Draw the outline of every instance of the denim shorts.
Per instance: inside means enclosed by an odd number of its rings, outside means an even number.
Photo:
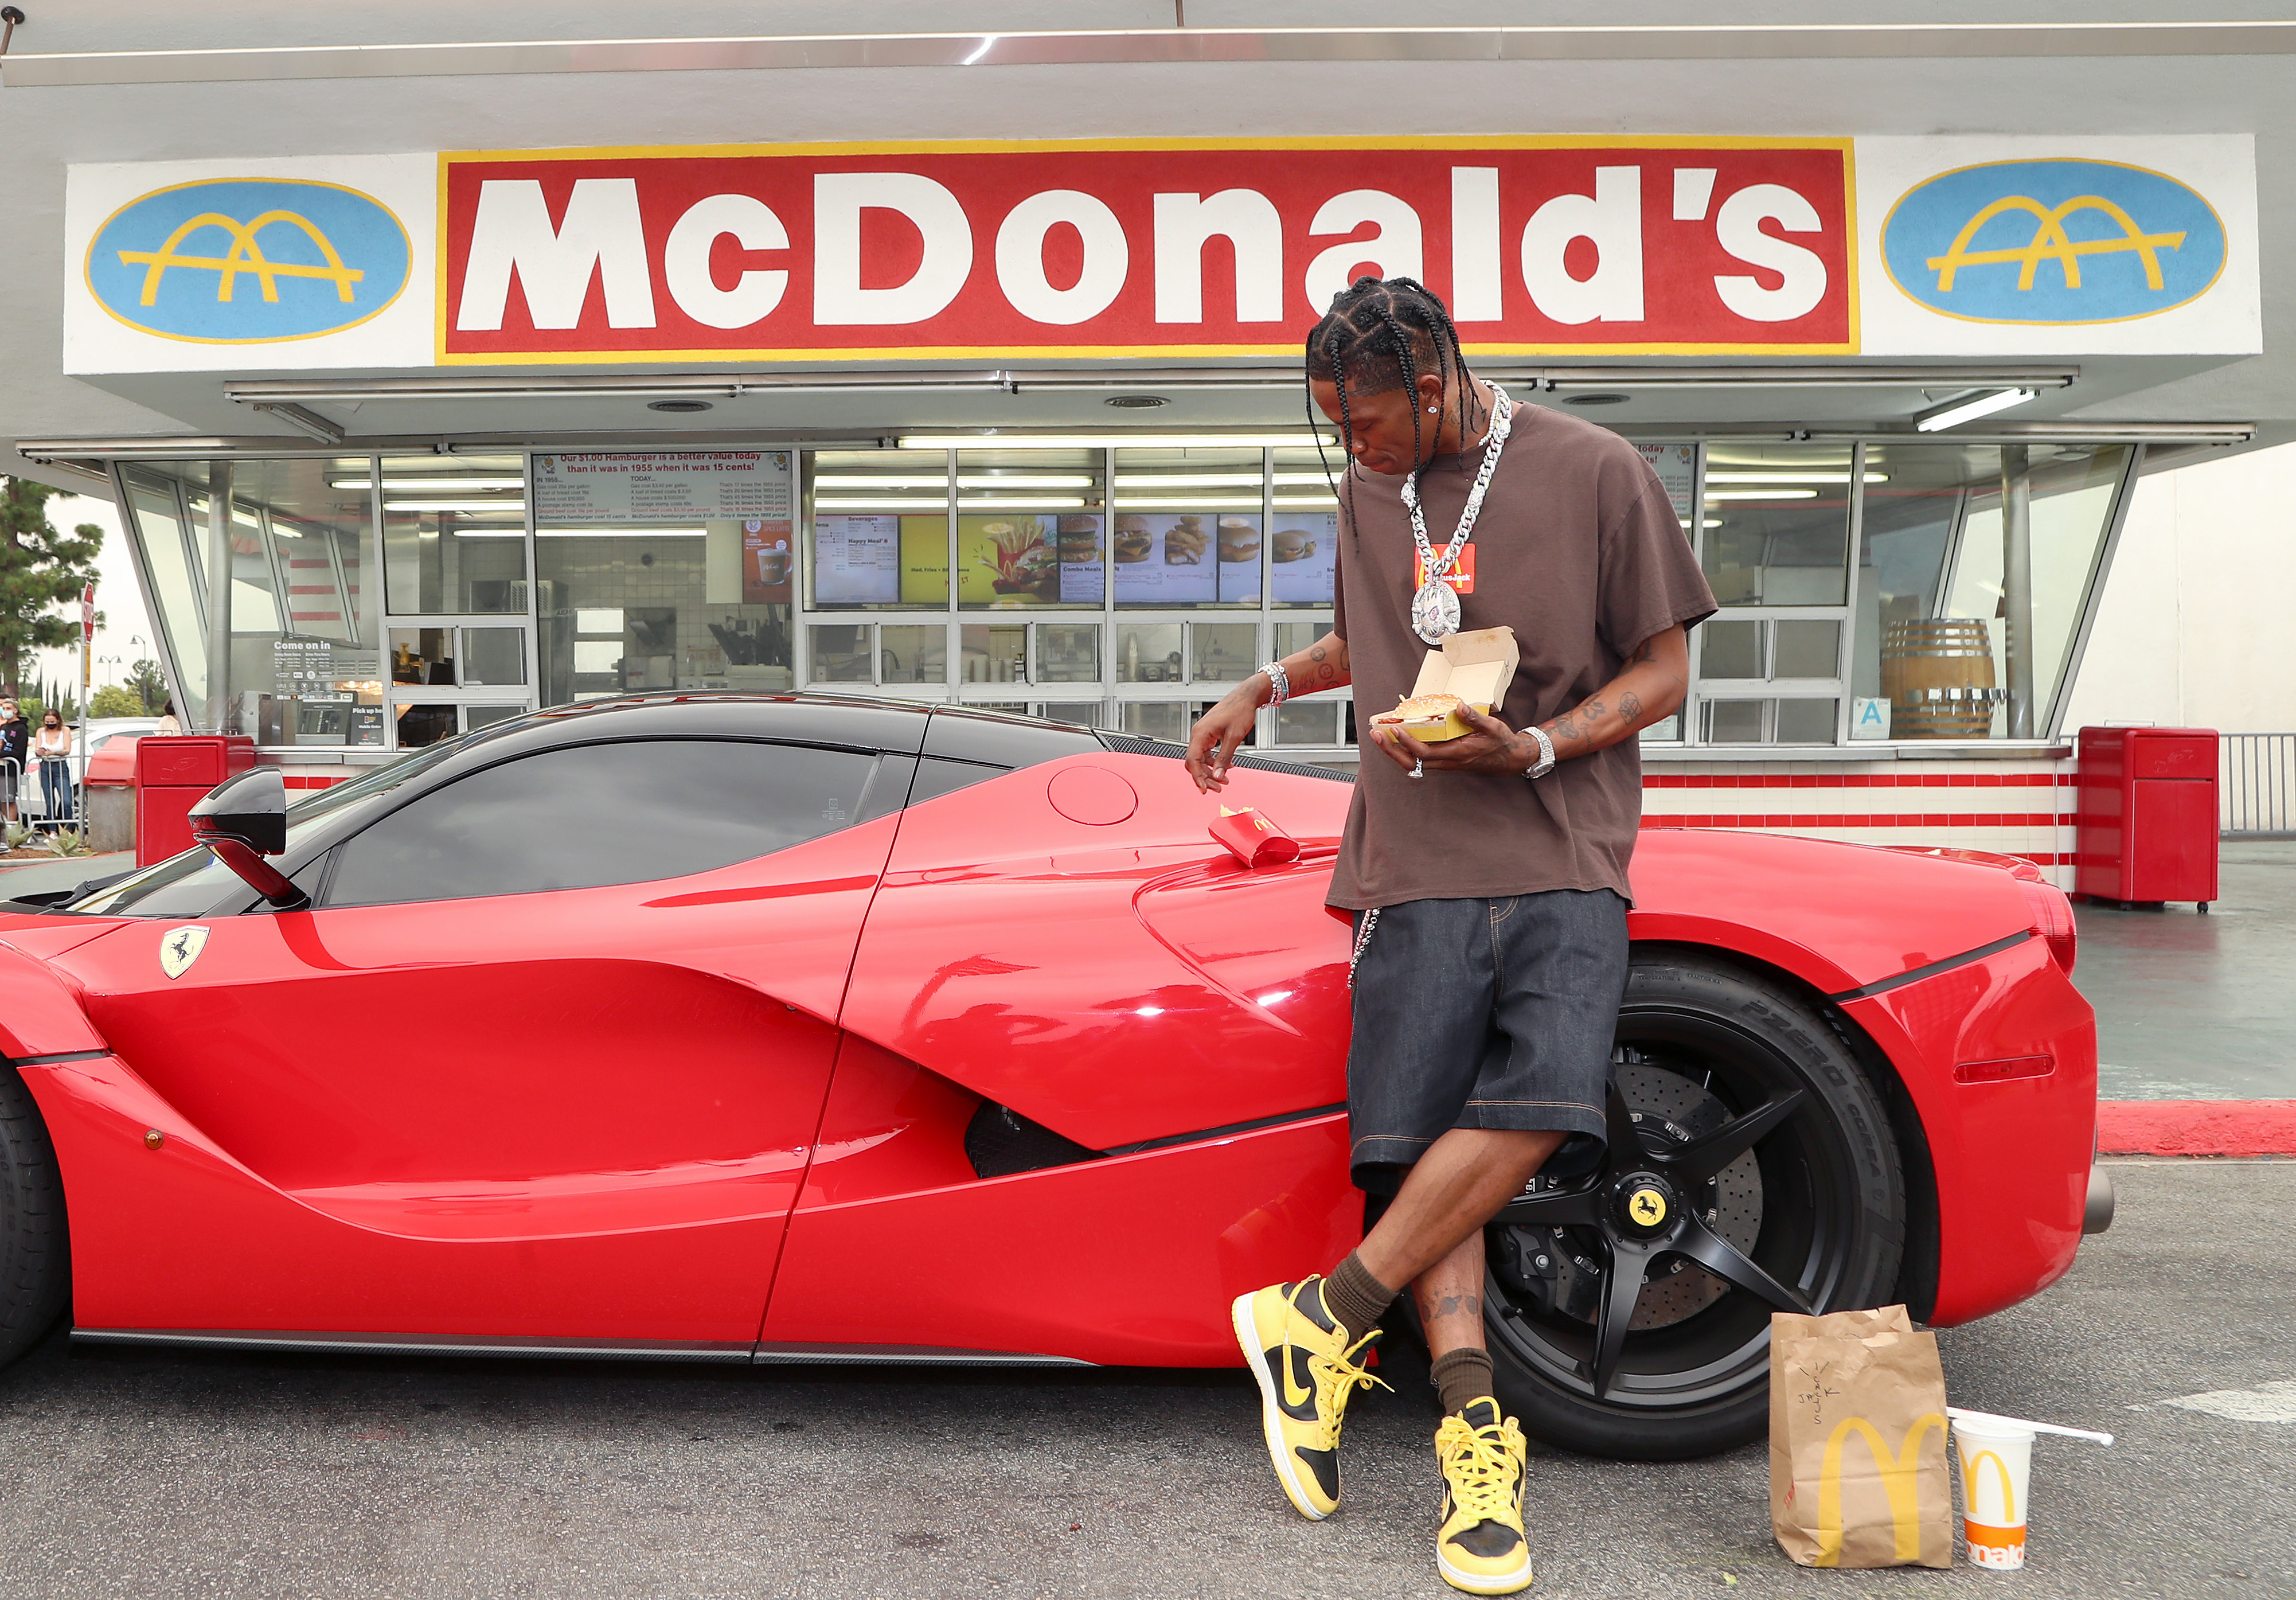
[[[1561,890],[1506,898],[1415,900],[1356,915],[1359,952],[1353,979],[1353,1028],[1348,1070],[1351,1177],[1367,1194],[1392,1194],[1430,1144],[1453,1128],[1564,1131],[1572,1136],[1543,1170],[1563,1177],[1594,1169],[1604,1149],[1603,1102],[1619,1013],[1629,968],[1626,901],[1610,890]]]

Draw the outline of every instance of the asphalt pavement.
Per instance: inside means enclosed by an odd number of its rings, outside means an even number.
[[[58,1339],[0,1377],[0,1600],[119,1596],[396,1600],[657,1596],[1433,1596],[1434,1409],[1420,1362],[1389,1363],[1398,1391],[1361,1401],[1346,1433],[1346,1506],[1327,1523],[1308,1524],[1287,1508],[1261,1454],[1253,1391],[1241,1372],[940,1372],[421,1360],[71,1350]],[[2296,1162],[2116,1163],[2120,1218],[2046,1295],[1940,1339],[1954,1403],[2117,1432],[2116,1448],[2046,1440],[2037,1447],[2030,1567],[2013,1578],[1972,1570],[1813,1573],[1788,1564],[1768,1536],[1766,1450],[1652,1466],[1542,1454],[1531,1465],[1536,1596],[1657,1600],[1721,1595],[1823,1600],[1945,1592],[2100,1600],[2276,1600],[2296,1593],[2296,1424],[2218,1415],[2296,1417],[2296,1242],[2284,1224],[2296,1200]],[[2222,1391],[2251,1396],[2192,1410],[2169,1402]]]

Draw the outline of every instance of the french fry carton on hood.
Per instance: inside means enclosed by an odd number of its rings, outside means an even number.
[[[1372,726],[1395,727],[1426,744],[1456,739],[1473,731],[1461,713],[1464,707],[1488,715],[1503,702],[1519,666],[1519,647],[1512,628],[1505,626],[1451,635],[1424,658],[1412,693],[1393,710],[1373,716]]]

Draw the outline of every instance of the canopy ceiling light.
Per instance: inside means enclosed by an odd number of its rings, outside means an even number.
[[[1994,414],[2035,399],[2037,391],[2027,388],[2006,388],[1971,397],[1964,396],[1916,414],[1914,422],[1917,431],[1936,432]]]
[[[902,449],[943,448],[1019,450],[1185,449],[1313,447],[1319,437],[1301,430],[1281,433],[1158,435],[1150,433],[1047,435],[903,435],[896,441]],[[1338,441],[1335,434],[1320,435],[1322,444],[1336,448]]]

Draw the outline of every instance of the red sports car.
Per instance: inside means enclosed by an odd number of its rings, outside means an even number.
[[[1305,845],[1297,861],[1248,869],[1208,835],[1220,803],[1195,792],[1172,745],[989,713],[807,695],[636,698],[541,713],[420,752],[287,811],[276,768],[235,777],[202,802],[202,849],[0,918],[0,1359],[18,1353],[66,1308],[80,1341],[770,1362],[1233,1365],[1232,1296],[1331,1265],[1359,1237],[1344,1154],[1349,925],[1323,901],[1350,792],[1342,774],[1247,757],[1224,801],[1254,806]],[[1537,1435],[1586,1452],[1651,1457],[1705,1453],[1757,1437],[1766,1418],[1768,1313],[1906,1301],[1932,1324],[1960,1324],[2031,1296],[2062,1273],[2111,1200],[2092,1177],[2095,1071],[2092,1013],[2070,983],[2074,928],[2064,898],[2021,861],[1746,834],[1653,830],[1636,854],[1635,972],[1619,1023],[1608,1171],[1568,1187],[1538,1181],[1491,1227],[1489,1329],[1501,1395]],[[1649,1227],[1623,1197],[1654,1186],[1675,1202]]]

